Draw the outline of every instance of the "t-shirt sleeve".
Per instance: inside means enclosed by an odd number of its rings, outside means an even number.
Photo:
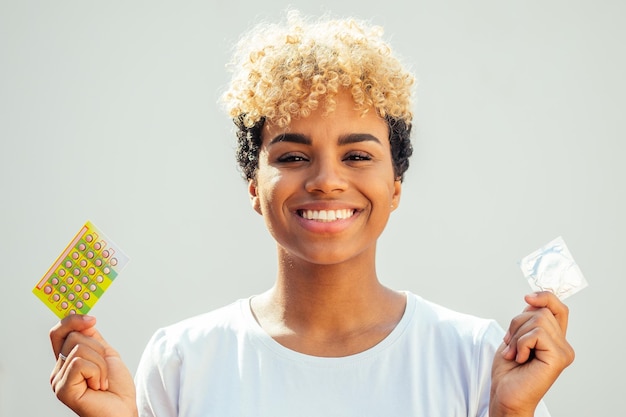
[[[178,407],[180,380],[180,371],[181,359],[175,345],[168,340],[165,330],[161,329],[155,333],[148,343],[140,360],[135,377],[135,382],[137,390],[137,406],[140,417],[178,417]]]

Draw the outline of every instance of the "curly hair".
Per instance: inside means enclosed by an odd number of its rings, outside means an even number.
[[[326,114],[335,110],[337,94],[343,90],[350,92],[355,104],[355,109],[363,114],[373,110],[388,123],[396,178],[402,180],[412,151],[410,136],[412,117],[411,100],[414,77],[392,53],[391,48],[382,38],[382,28],[352,19],[322,19],[310,22],[303,19],[297,11],[289,11],[286,24],[259,24],[240,39],[230,64],[233,74],[230,84],[222,99],[237,128],[237,160],[245,179],[255,179],[261,142],[261,130],[265,123],[282,127],[288,126],[292,119],[306,117],[319,108]]]

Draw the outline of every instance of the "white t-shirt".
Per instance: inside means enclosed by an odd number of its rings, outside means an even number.
[[[314,417],[421,416],[426,417],[487,416],[492,358],[502,339],[503,331],[495,322],[455,312],[427,301],[408,292],[405,314],[394,330],[379,344],[361,353],[339,358],[316,357],[299,353],[286,348],[275,341],[257,323],[249,307],[249,299],[241,300],[219,309],[159,330],[151,339],[142,357],[136,376],[139,416],[172,417]],[[542,403],[535,416],[550,416]]]

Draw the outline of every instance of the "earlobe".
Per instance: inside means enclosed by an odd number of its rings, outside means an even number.
[[[394,191],[392,196],[391,207],[391,211],[395,210],[398,206],[399,205],[402,188],[402,184],[400,180],[395,180],[394,185]]]
[[[251,179],[248,184],[248,189],[249,195],[253,209],[258,213],[262,215],[261,207],[260,206],[260,201],[257,192],[257,187],[255,181]]]

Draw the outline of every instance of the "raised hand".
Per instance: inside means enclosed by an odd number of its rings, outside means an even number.
[[[116,351],[106,342],[95,328],[95,318],[90,316],[72,315],[65,318],[50,331],[50,337],[54,354],[58,358],[51,376],[52,388],[58,398],[81,417],[137,417],[135,394],[135,389],[132,376]]]
[[[574,361],[574,351],[565,338],[569,312],[567,306],[550,292],[540,292],[525,296],[525,300],[528,304],[524,311],[512,320],[503,341],[495,356],[492,369],[492,380],[490,410],[490,416],[533,416],[536,406],[563,370]]]

